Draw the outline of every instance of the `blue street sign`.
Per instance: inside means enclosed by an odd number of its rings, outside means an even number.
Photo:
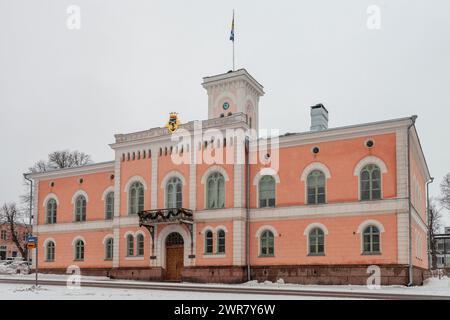
[[[26,242],[37,242],[37,238],[36,236],[28,235],[26,240],[28,241]]]

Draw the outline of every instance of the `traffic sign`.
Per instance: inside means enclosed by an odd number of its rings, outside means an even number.
[[[36,236],[28,235],[26,240],[28,241],[26,242],[37,242],[37,238]]]
[[[35,242],[31,242],[27,244],[27,248],[30,249],[35,249],[36,247],[36,243]]]

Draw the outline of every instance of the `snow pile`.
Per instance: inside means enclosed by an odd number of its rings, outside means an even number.
[[[5,265],[1,264],[0,267],[0,274],[12,274],[16,272],[15,269],[16,268],[12,268],[8,265]]]
[[[445,287],[450,288],[450,278],[446,276],[445,276],[440,279],[435,277],[424,280],[423,287],[434,288],[443,288]]]

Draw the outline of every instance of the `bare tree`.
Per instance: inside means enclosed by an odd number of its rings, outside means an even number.
[[[435,235],[439,234],[442,227],[442,207],[438,208],[436,199],[431,198],[429,206],[429,222],[430,244],[430,249],[432,269],[437,269],[437,242],[435,238]]]
[[[0,225],[6,225],[11,235],[12,240],[16,246],[20,253],[23,258],[27,261],[27,255],[28,251],[26,247],[26,243],[25,236],[30,233],[30,226],[25,223],[24,215],[22,211],[17,208],[15,203],[10,204],[4,204],[0,209]],[[24,228],[19,228],[20,224],[24,226]]]
[[[448,210],[450,210],[450,173],[446,174],[448,175],[445,175],[440,185],[441,195],[440,202],[442,206]]]

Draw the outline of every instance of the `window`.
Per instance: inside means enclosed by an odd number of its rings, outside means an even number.
[[[261,208],[266,207],[275,207],[275,180],[272,176],[266,175],[261,178],[259,182],[259,204]]]
[[[136,214],[144,209],[144,188],[141,182],[134,182],[131,186],[129,190],[129,214]]]
[[[113,238],[108,238],[105,243],[105,259],[108,260],[112,260],[113,258]]]
[[[220,254],[225,254],[225,231],[221,229],[217,233],[217,253]]]
[[[319,170],[314,170],[308,175],[307,180],[307,204],[320,204],[325,203],[325,176],[323,172]]]
[[[137,256],[143,256],[144,254],[144,236],[142,234],[138,234],[137,237]]]
[[[7,231],[5,230],[1,230],[0,236],[1,240],[7,240]]]
[[[54,261],[55,257],[55,243],[52,241],[48,241],[46,245],[46,261]]]
[[[215,172],[210,175],[207,180],[206,187],[207,185],[207,199],[206,203],[207,203],[206,207],[209,209],[224,208],[225,195],[224,184],[224,179],[223,175],[218,172]]]
[[[76,199],[75,204],[75,221],[79,222],[80,221],[86,221],[86,199],[83,195],[79,195]]]
[[[105,202],[105,219],[109,220],[113,218],[114,214],[114,192],[109,192],[106,197]]]
[[[75,260],[81,261],[79,260],[84,260],[84,253],[85,249],[84,242],[81,240],[77,240],[75,243]]]
[[[133,235],[129,234],[127,237],[127,256],[133,256],[134,254],[134,239]]]
[[[360,176],[360,190],[361,194],[360,196],[361,200],[374,200],[381,199],[381,172],[378,166],[373,164],[369,164],[364,167],[361,171]]]
[[[318,228],[313,228],[309,233],[309,255],[323,255],[324,253],[324,233],[322,229]]]
[[[274,237],[273,233],[269,230],[265,230],[261,233],[260,242],[260,256],[274,256]]]
[[[375,226],[372,225],[365,228],[363,234],[363,253],[367,254],[380,253],[380,234],[379,229]]]
[[[181,180],[177,177],[170,178],[166,186],[166,207],[169,208],[181,208],[182,206],[182,184]]]
[[[213,235],[212,231],[208,230],[205,234],[205,253],[208,254],[212,254],[213,252]]]
[[[48,224],[52,224],[56,223],[57,205],[57,203],[55,199],[51,199],[47,202],[46,211],[46,223]]]

